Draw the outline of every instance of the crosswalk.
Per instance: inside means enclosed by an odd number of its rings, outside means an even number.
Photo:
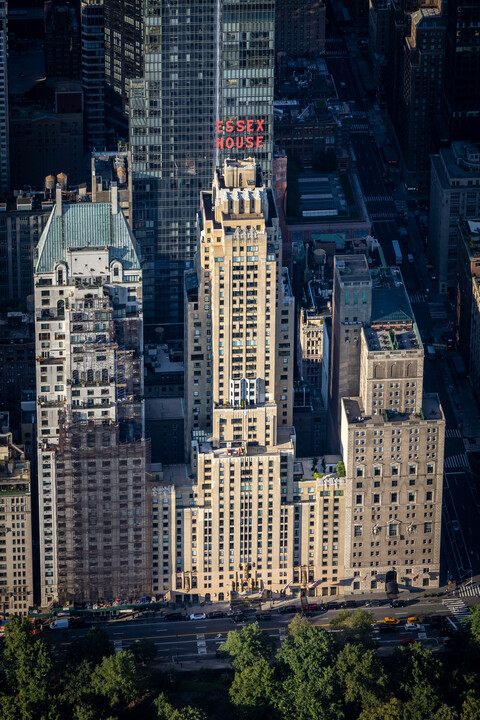
[[[368,202],[393,202],[393,197],[391,196],[385,196],[380,195],[376,196],[365,196],[365,201]]]
[[[445,432],[445,437],[448,438],[461,438],[462,436],[460,430],[456,428],[447,428]]]
[[[444,469],[458,469],[462,468],[469,467],[468,454],[464,453],[444,458]]]
[[[410,301],[413,303],[425,303],[428,296],[424,293],[418,292],[414,292],[416,293],[410,293],[409,298],[410,296]]]
[[[475,597],[480,596],[480,586],[477,584],[469,584],[471,585],[462,586],[458,588],[457,592],[460,597]]]
[[[429,307],[430,315],[432,320],[443,321],[447,321],[448,317],[443,303],[430,303]]]
[[[197,651],[199,655],[202,654],[206,654],[207,652],[205,635],[203,634],[199,634],[196,636],[197,642]]]
[[[462,599],[458,598],[450,598],[442,601],[442,602],[458,621],[461,621],[467,618],[470,618],[470,611]]]

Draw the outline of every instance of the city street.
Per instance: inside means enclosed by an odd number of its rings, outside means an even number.
[[[107,633],[115,646],[116,650],[125,649],[137,640],[148,639],[155,643],[159,660],[166,662],[179,662],[192,660],[213,659],[218,648],[225,641],[229,631],[241,628],[244,624],[235,624],[228,618],[189,621],[167,622],[162,618],[151,620],[139,620],[106,624],[101,626]],[[378,644],[380,651],[398,646],[406,637],[416,637],[433,650],[443,647],[443,639],[438,635],[438,631],[430,628],[428,622],[424,622],[424,631],[417,635],[403,628],[408,616],[417,616],[421,618],[438,615],[449,615],[455,623],[468,614],[466,603],[461,599],[421,598],[411,600],[406,608],[391,608],[387,602],[380,607],[364,608],[372,612],[375,622],[372,635]],[[293,616],[276,613],[274,608],[271,621],[260,621],[259,626],[269,634],[278,647],[283,641],[287,632],[287,627]],[[61,646],[68,645],[72,640],[85,634],[87,629],[72,629],[65,631],[53,632],[45,631],[53,642]],[[331,610],[310,618],[313,625],[328,629],[330,621],[339,611]],[[395,633],[384,635],[378,631],[386,616],[398,618],[400,622]],[[255,621],[255,616],[248,616],[248,623]]]

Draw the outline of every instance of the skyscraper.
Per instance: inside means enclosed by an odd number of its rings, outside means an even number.
[[[144,74],[131,82],[130,105],[130,145],[132,152],[133,201],[133,227],[143,254],[145,316],[147,323],[155,322],[162,325],[170,336],[178,337],[183,334],[183,272],[192,263],[196,244],[195,219],[200,191],[209,187],[215,161],[227,155],[242,157],[252,154],[263,162],[267,180],[271,173],[273,134],[274,0],[236,3],[218,0],[203,2],[181,1],[149,4],[146,8]],[[256,135],[262,138],[255,147],[248,147],[245,140],[252,135],[249,128],[235,133],[235,141],[225,126],[228,120],[255,121]],[[216,121],[222,122],[222,133],[217,131]]]
[[[480,136],[480,5],[477,0],[448,0],[446,7],[447,26],[446,37],[444,104],[444,116],[452,140],[465,140],[476,141]]]
[[[105,66],[104,43],[104,7],[103,0],[83,0],[81,11],[82,78],[84,113],[85,148],[89,150],[95,149],[100,150],[104,149],[106,137],[105,132]]]
[[[162,482],[155,489],[164,524],[163,573],[158,587],[175,599],[188,597],[234,598],[237,593],[279,591],[291,585],[303,593],[337,594],[343,552],[338,543],[343,530],[343,519],[344,483],[332,467],[324,467],[324,475],[316,471],[317,460],[295,458],[296,437],[292,422],[293,398],[294,304],[287,270],[283,267],[281,234],[272,190],[267,188],[255,160],[228,160],[216,172],[211,191],[202,193],[198,227],[199,241],[194,270],[186,274],[186,440],[190,465],[164,467]]]
[[[10,185],[9,145],[8,81],[7,57],[8,45],[7,10],[7,0],[0,0],[0,194],[9,189]]]
[[[367,592],[391,581],[403,587],[438,587],[439,583],[445,421],[438,395],[423,392],[424,349],[398,267],[371,270],[371,316],[357,336],[361,360],[358,367],[359,389],[357,397],[343,397],[341,401],[341,441],[346,474],[344,583],[355,591]]]
[[[114,135],[124,139],[128,138],[129,106],[129,83],[132,78],[141,77],[143,70],[144,38],[143,34],[145,13],[155,12],[155,6],[161,3],[148,2],[148,11],[145,0],[104,0],[105,56],[106,119],[108,128]]]
[[[140,263],[135,241],[118,203],[114,185],[111,203],[92,203],[62,204],[61,190],[57,188],[56,204],[38,245],[35,273],[39,503],[41,586],[41,603],[136,597],[151,589],[151,553],[149,495],[145,472],[149,463],[149,443],[145,440],[142,399],[143,391],[142,289]]]

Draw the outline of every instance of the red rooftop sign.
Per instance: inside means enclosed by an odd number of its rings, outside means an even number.
[[[225,122],[221,121],[216,121],[216,149],[249,148],[264,148],[264,135],[259,133],[265,133],[264,125],[265,119],[259,120],[239,120],[235,121],[231,120]]]

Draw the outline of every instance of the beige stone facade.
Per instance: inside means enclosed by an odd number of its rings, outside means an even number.
[[[372,315],[370,323],[361,330],[359,397],[342,398],[341,436],[343,457],[346,469],[345,536],[345,585],[352,592],[368,592],[383,588],[388,579],[395,579],[399,587],[431,588],[439,586],[441,521],[445,421],[437,394],[423,394],[423,370],[424,350],[398,270],[394,268],[372,272]]]
[[[292,425],[293,381],[294,303],[287,272],[282,266],[281,236],[272,191],[266,188],[260,170],[253,160],[229,161],[215,175],[212,192],[202,194],[199,222],[199,250],[194,271],[186,276],[186,446],[189,451],[189,465],[162,468],[153,498],[159,524],[162,519],[163,575],[159,586],[171,599],[188,598],[234,599],[235,594],[298,591],[315,595],[338,594],[343,562],[340,539],[343,534],[345,485],[332,466],[295,457],[296,436]]]
[[[12,443],[12,433],[0,434],[0,599],[2,615],[27,615],[29,607],[33,604],[32,538],[31,521],[31,497],[30,464],[25,458],[24,450]]]

